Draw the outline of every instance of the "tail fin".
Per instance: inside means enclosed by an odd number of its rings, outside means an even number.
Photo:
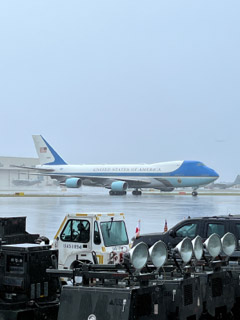
[[[240,184],[240,175],[237,175],[236,180],[235,178],[234,184]]]
[[[45,164],[46,165],[65,165],[67,164],[57,153],[47,142],[41,135],[32,135],[33,138],[36,150],[39,157],[40,163],[41,165]]]

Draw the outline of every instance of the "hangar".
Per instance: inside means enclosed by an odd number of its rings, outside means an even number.
[[[31,166],[33,167],[39,164],[39,158],[10,157],[0,156],[0,190],[18,189],[25,187],[29,187],[40,188],[48,186],[49,187],[56,186],[55,181],[48,177],[39,176],[35,174],[30,170],[12,167],[15,166]]]

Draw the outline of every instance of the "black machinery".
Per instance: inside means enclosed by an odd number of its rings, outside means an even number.
[[[228,258],[235,249],[236,241],[233,235],[229,233],[220,239],[219,235],[213,234],[203,244],[201,238],[197,237],[192,241],[188,238],[183,239],[174,249],[168,251],[166,246],[162,241],[158,241],[149,250],[145,243],[139,243],[124,255],[122,263],[115,265],[83,264],[78,268],[71,270],[57,270],[58,251],[45,244],[41,245],[30,243],[11,243],[5,238],[8,232],[11,240],[11,231],[7,232],[7,225],[12,225],[12,230],[18,231],[13,222],[2,223],[2,244],[5,240],[8,243],[0,246],[0,320],[7,320],[135,320],[172,320],[239,319],[240,285],[240,267],[238,263],[230,264]],[[59,281],[61,277],[71,279],[72,283],[61,287]],[[22,234],[26,233],[24,218],[21,227]],[[28,240],[36,241],[38,234]]]
[[[22,319],[26,320],[37,319],[57,319],[59,283],[57,279],[51,277],[46,273],[46,269],[52,267],[57,267],[57,262],[58,252],[55,250],[51,250],[49,245],[41,245],[25,243],[26,244],[4,245],[0,248],[0,319],[15,319],[19,320]]]
[[[115,266],[82,265],[82,267],[73,271],[66,272],[54,270],[49,270],[52,274],[75,278],[82,277],[83,280],[81,284],[76,282],[75,284],[63,286],[60,299],[60,304],[58,320],[65,320],[67,316],[72,320],[101,320],[106,319],[131,320],[135,319],[142,320],[149,320],[156,319],[160,320],[173,319],[185,320],[210,319],[233,319],[233,315],[232,311],[237,302],[235,292],[236,287],[234,283],[234,279],[231,272],[224,270],[216,272],[214,271],[192,276],[186,273],[183,277],[179,273],[172,274],[167,272],[165,279],[161,276],[147,273],[136,276],[123,269],[121,265]]]
[[[59,288],[59,281],[49,276],[46,272],[46,268],[57,268],[58,262],[58,251],[51,249],[50,245],[42,245],[36,244],[44,240],[48,244],[48,239],[44,237],[40,239],[39,234],[29,234],[26,230],[26,217],[16,217],[12,218],[0,218],[0,320],[6,320],[57,319]]]
[[[33,243],[39,238],[39,234],[29,234],[26,230],[26,217],[13,217],[9,218],[0,218],[0,243],[3,244],[7,244],[26,243]]]
[[[67,316],[72,320],[101,320],[105,319],[132,320],[149,320],[156,319],[161,320],[172,319],[187,320],[210,319],[233,319],[234,313],[239,297],[239,284],[236,279],[240,275],[239,270],[234,270],[228,266],[228,257],[235,248],[234,239],[229,233],[225,238],[221,239],[216,234],[203,244],[209,255],[203,256],[203,245],[200,238],[192,242],[187,237],[171,252],[167,252],[165,244],[158,241],[149,251],[145,243],[140,243],[125,255],[123,263],[118,265],[83,265],[79,268],[74,270],[47,270],[55,277],[63,276],[73,278],[73,284],[64,286],[61,293],[58,320],[65,320]],[[214,259],[220,256],[221,252],[222,260]],[[235,318],[238,319],[238,313],[235,311]]]

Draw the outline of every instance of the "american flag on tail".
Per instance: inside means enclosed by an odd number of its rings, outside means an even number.
[[[47,147],[40,147],[40,153],[46,153],[47,151]]]
[[[136,228],[135,234],[135,238],[138,238],[140,235],[140,221],[142,220],[138,220],[138,222]]]

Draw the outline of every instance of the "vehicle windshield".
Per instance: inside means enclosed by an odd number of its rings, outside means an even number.
[[[101,222],[101,225],[100,223],[104,243],[106,247],[111,246],[126,245],[129,243],[126,228],[124,221],[109,221],[107,222]]]

